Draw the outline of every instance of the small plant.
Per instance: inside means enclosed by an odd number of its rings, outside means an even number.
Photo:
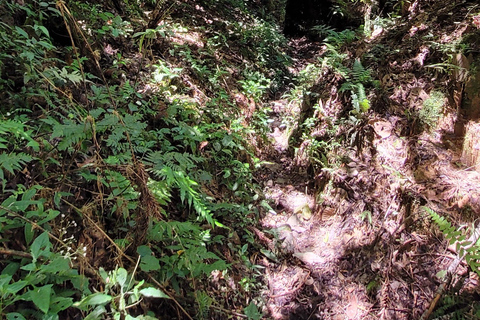
[[[133,317],[128,313],[128,309],[139,303],[143,297],[154,298],[164,298],[169,299],[169,296],[157,288],[151,287],[143,287],[146,281],[142,280],[136,284],[134,280],[134,274],[129,275],[127,271],[123,268],[117,268],[113,271],[107,272],[101,267],[99,271],[105,285],[103,292],[96,292],[86,296],[80,301],[73,304],[73,306],[89,313],[84,319],[89,320],[98,319],[104,315],[110,314],[115,319],[144,319],[144,317],[139,318]],[[148,319],[156,319],[150,315]]]
[[[445,96],[443,92],[437,90],[433,90],[430,94],[428,99],[423,102],[422,108],[419,113],[419,117],[422,123],[427,127],[431,129],[435,128],[439,118],[443,112],[443,108],[445,104]]]
[[[244,80],[239,81],[244,91],[257,102],[259,102],[265,93],[268,88],[270,84],[270,80],[264,77],[264,75],[259,72],[251,71],[247,69],[244,72]]]
[[[314,26],[311,30],[321,36],[325,36],[324,42],[329,44],[337,48],[341,48],[344,45],[350,44],[358,38],[356,32],[350,29],[346,29],[342,31],[338,32],[333,28],[329,26],[323,25],[317,25],[319,26]]]
[[[451,245],[456,245],[456,250],[460,259],[464,259],[473,271],[480,275],[480,240],[472,241],[471,238],[467,239],[468,234],[468,230],[464,231],[454,226],[446,219],[428,207],[423,207],[425,211],[429,214],[432,219],[438,226],[445,237]],[[470,230],[470,232],[477,232],[474,225]]]
[[[371,72],[369,69],[365,69],[358,58],[354,63],[351,71],[350,71],[344,76],[346,81],[341,87],[339,91],[341,92],[350,91],[351,95],[353,108],[352,113],[355,115],[359,115],[366,112],[370,109],[370,102],[366,95],[365,89],[365,85],[374,81],[371,76]]]
[[[165,27],[167,26],[163,24],[161,25],[160,25],[154,29],[147,29],[144,31],[138,32],[133,35],[133,38],[139,38],[139,52],[142,53],[143,48],[147,51],[149,51],[154,42],[157,38],[157,36],[164,38],[175,35],[174,34],[171,30],[170,30]]]
[[[372,214],[371,211],[365,210],[367,211],[363,211],[360,216],[361,220],[363,221],[367,220],[368,224],[371,225],[373,224]]]

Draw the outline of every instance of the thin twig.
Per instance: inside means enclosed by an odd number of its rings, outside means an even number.
[[[9,214],[19,218],[29,223],[35,228],[47,233],[49,236],[51,238],[58,242],[61,246],[67,249],[68,249],[68,246],[60,239],[39,225],[31,220],[6,207],[2,205],[0,205],[0,209],[4,210]]]
[[[225,309],[221,307],[213,305],[209,306],[214,309],[220,310],[221,311],[227,313],[243,318],[248,318],[248,316],[236,312],[231,310]]]
[[[28,253],[20,251],[7,249],[0,249],[0,255],[18,256],[24,258],[32,258],[32,255]]]

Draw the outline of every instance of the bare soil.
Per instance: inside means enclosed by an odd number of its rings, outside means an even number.
[[[357,124],[343,127],[337,133],[344,141],[335,154],[343,159],[341,165],[312,171],[312,164],[302,160],[301,151],[305,145],[294,145],[289,141],[291,130],[282,120],[304,111],[281,100],[272,101],[270,136],[273,145],[261,155],[268,164],[257,173],[257,180],[263,182],[264,191],[273,208],[262,220],[263,232],[273,234],[270,247],[276,258],[264,258],[258,261],[266,267],[265,276],[268,288],[263,294],[269,316],[274,319],[420,319],[433,304],[439,288],[445,282],[436,274],[447,269],[457,256],[457,252],[446,242],[423,207],[429,207],[455,224],[470,223],[477,219],[480,211],[479,174],[474,167],[465,165],[463,153],[464,131],[457,128],[466,124],[465,115],[447,93],[441,113],[433,126],[423,126],[413,114],[418,114],[435,89],[441,88],[452,96],[458,93],[458,81],[448,74],[436,73],[426,66],[435,62],[437,52],[426,44],[416,32],[424,34],[428,32],[452,42],[472,31],[471,22],[467,19],[468,1],[457,4],[427,1],[412,9],[411,16],[401,27],[384,31],[378,38],[357,46],[363,55],[381,46],[399,49],[382,59],[369,61],[384,90],[378,93],[372,109],[364,119]],[[444,315],[463,309],[464,319],[475,319],[479,300],[478,275],[462,263],[456,271],[455,278],[443,294],[460,298]],[[322,53],[320,49],[313,55],[304,39],[291,39],[297,67],[304,65]],[[327,112],[338,120],[345,116],[346,102],[342,97],[332,96],[322,102]],[[320,77],[315,86],[326,93],[339,84]],[[315,132],[321,132],[329,123],[321,121]],[[453,12],[439,18],[438,12]],[[439,302],[436,307],[449,307]],[[318,47],[318,42],[309,45]],[[451,289],[456,282],[457,288]]]

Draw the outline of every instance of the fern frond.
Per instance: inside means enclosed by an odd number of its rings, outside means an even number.
[[[199,291],[195,292],[195,297],[198,305],[198,309],[197,318],[200,319],[206,319],[208,316],[209,309],[211,304],[212,304],[213,300],[205,291]]]
[[[91,138],[92,136],[91,124],[87,122],[88,123],[83,124],[79,124],[72,121],[68,121],[64,124],[59,123],[55,124],[53,129],[52,138],[60,138],[61,140],[58,145],[58,150],[63,151],[67,149],[73,145],[78,143],[81,141]]]
[[[320,36],[336,36],[334,35],[339,33],[332,27],[327,25],[326,25],[319,25],[312,27],[310,30],[317,33]]]
[[[16,171],[20,170],[25,164],[33,160],[33,157],[25,153],[10,153],[8,154],[4,152],[0,154],[0,180],[4,181],[4,172],[6,171],[12,174]]]
[[[451,245],[456,244],[456,249],[460,258],[464,258],[473,271],[480,275],[480,247],[477,243],[476,235],[478,237],[478,231],[474,228],[472,232],[472,236],[468,239],[466,233],[454,226],[446,219],[428,207],[424,207],[424,209],[430,216],[437,225]]]
[[[189,172],[197,168],[197,164],[204,161],[204,158],[195,156],[189,153],[182,153],[174,151],[165,153],[159,151],[155,152],[152,152],[147,155],[145,159],[146,163],[153,166],[153,169],[160,170],[160,172],[165,165],[170,168],[174,171],[180,171]]]
[[[372,80],[371,75],[371,70],[369,69],[365,69],[360,60],[356,59],[353,65],[352,70],[352,74],[354,82],[363,83],[368,83]]]
[[[174,171],[170,166],[165,166],[160,169],[154,168],[150,170],[153,174],[167,182],[166,183],[168,188],[174,187],[178,189],[180,193],[181,202],[186,202],[189,206],[194,208],[199,217],[214,225],[216,222],[211,212],[208,208],[206,202],[202,198],[199,192],[195,189],[198,185],[198,183],[182,172],[184,171]]]

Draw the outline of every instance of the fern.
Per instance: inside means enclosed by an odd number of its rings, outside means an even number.
[[[368,83],[372,81],[371,72],[371,70],[367,69],[365,69],[360,60],[356,59],[353,65],[351,73],[353,77],[353,81],[357,83]]]
[[[188,153],[182,153],[173,151],[165,153],[159,151],[155,152],[152,152],[147,155],[145,159],[145,162],[150,165],[153,165],[153,168],[157,170],[161,170],[165,165],[175,171],[182,171],[189,172],[193,170],[197,169],[197,164],[204,161],[204,158],[198,157]]]
[[[346,44],[353,42],[357,37],[355,31],[348,29],[344,30],[340,32],[337,31],[333,28],[329,26],[323,25],[318,25],[311,28],[311,30],[321,36],[325,36],[324,42],[340,47]]]
[[[198,307],[197,319],[206,319],[208,316],[209,309],[211,304],[212,304],[213,300],[209,295],[209,294],[204,291],[197,291],[195,292],[195,296],[198,306]]]
[[[452,320],[456,320],[471,319],[466,316],[471,309],[472,311],[472,306],[469,306],[469,301],[464,297],[460,295],[455,295],[451,293],[446,295],[442,298],[440,306],[436,308],[435,312],[432,313],[431,319],[436,320],[441,320],[445,319]]]
[[[45,70],[43,73],[44,76],[49,79],[53,79],[57,85],[62,86],[66,85],[69,81],[73,83],[74,84],[79,84],[83,79],[79,71],[75,70],[70,73],[68,71],[64,66],[61,70],[57,67],[53,67]]]
[[[0,179],[3,185],[6,183],[5,176],[5,172],[9,172],[14,175],[14,171],[16,171],[21,169],[23,165],[33,160],[33,157],[27,154],[23,153],[9,153],[11,154],[4,153],[0,153]]]
[[[354,108],[353,113],[356,114],[364,113],[370,109],[370,102],[367,98],[364,85],[372,82],[371,72],[369,69],[365,69],[359,59],[354,62],[352,69],[344,75],[346,81],[341,87],[339,91],[341,92],[350,91],[352,100],[352,104]]]
[[[24,124],[17,121],[11,120],[0,120],[0,136],[4,135],[7,137],[25,140],[28,141],[27,147],[32,147],[34,151],[39,151],[39,144],[32,137],[32,130],[24,130],[26,129]],[[0,149],[8,149],[8,144],[9,140],[4,138],[0,137]],[[19,145],[15,143],[17,146]]]
[[[72,120],[66,120],[66,124],[56,123],[53,128],[52,138],[57,138],[61,139],[57,147],[59,151],[64,151],[76,144],[80,142],[91,138],[92,136],[91,126],[89,123],[81,124],[77,123]]]
[[[323,36],[331,36],[337,34],[337,33],[333,27],[325,25],[318,25],[313,27],[310,29],[318,34],[318,35]]]
[[[161,170],[155,169],[150,170],[158,177],[164,179],[169,187],[175,187],[179,189],[181,201],[186,202],[189,206],[193,206],[199,217],[205,220],[212,225],[214,225],[218,222],[213,218],[211,211],[208,209],[206,204],[199,193],[199,192],[194,189],[198,184],[193,180],[189,177],[185,175],[182,171],[175,171],[171,168],[165,165]]]
[[[424,207],[425,211],[431,216],[432,220],[436,223],[443,234],[452,246],[454,244],[456,245],[456,249],[460,258],[464,257],[467,263],[471,268],[475,272],[480,275],[480,245],[478,240],[474,244],[472,240],[468,239],[465,233],[453,226],[452,226],[450,222],[428,207]]]

